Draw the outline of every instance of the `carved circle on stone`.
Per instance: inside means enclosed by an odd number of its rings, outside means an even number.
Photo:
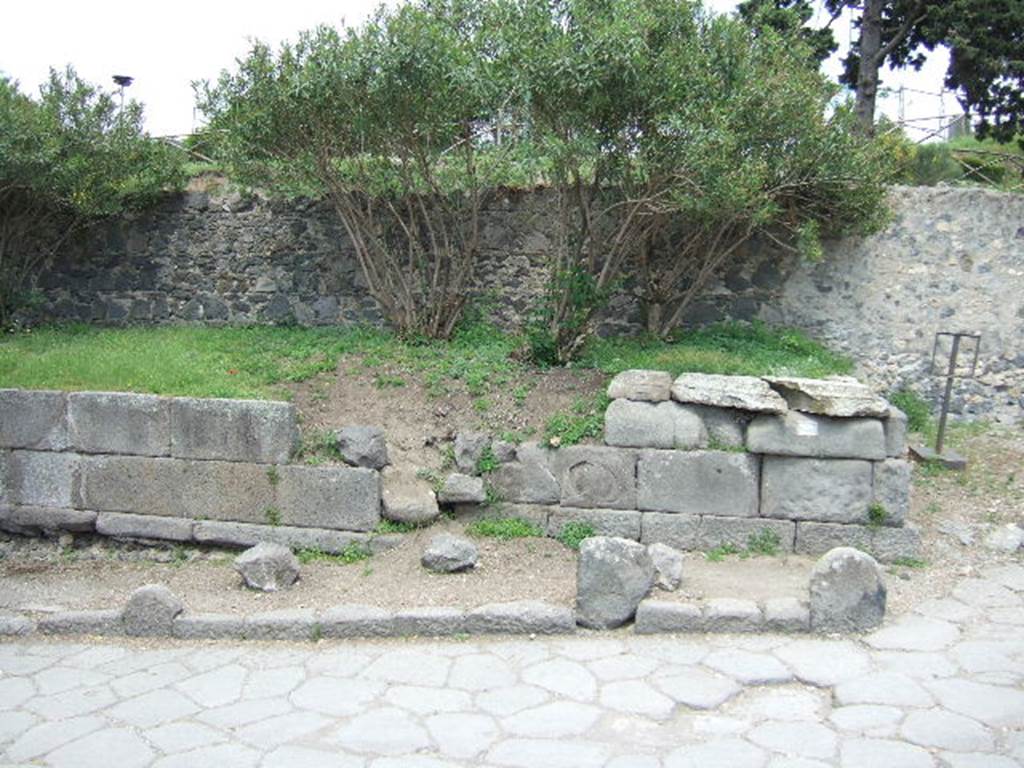
[[[619,484],[613,474],[607,467],[584,460],[576,463],[569,468],[566,474],[568,495],[607,498],[615,495]]]

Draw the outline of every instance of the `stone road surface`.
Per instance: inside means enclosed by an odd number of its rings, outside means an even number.
[[[484,766],[566,768],[811,768],[819,766],[878,768],[1009,768],[1024,764],[1024,569],[1013,564],[961,582],[949,598],[929,602],[860,641],[778,636],[640,637],[620,633],[561,639],[425,642],[357,642],[313,645],[84,643],[22,641],[0,644],[0,765],[47,765],[71,768],[401,767]]]

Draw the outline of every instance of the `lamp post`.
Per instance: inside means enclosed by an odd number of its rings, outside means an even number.
[[[134,78],[126,75],[113,75],[112,78],[113,82],[117,85],[120,98],[120,108],[123,112],[124,96],[125,88],[129,87],[133,82]]]

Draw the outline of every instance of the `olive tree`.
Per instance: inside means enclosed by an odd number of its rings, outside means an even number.
[[[20,91],[17,83],[0,77],[0,325],[7,325],[14,311],[25,304],[31,295],[32,282],[40,267],[73,237],[100,219],[150,204],[164,191],[178,186],[183,180],[181,151],[147,136],[142,129],[142,106],[132,101],[119,107],[110,94],[82,80],[70,66],[62,72],[52,71],[37,100]]]
[[[504,149],[493,140],[494,119],[506,98],[481,48],[485,4],[427,0],[380,11],[359,28],[341,31],[322,26],[275,50],[257,43],[234,72],[224,72],[216,83],[196,84],[200,107],[208,117],[210,134],[219,137],[218,156],[240,181],[280,194],[326,196],[339,217],[370,292],[391,324],[403,334],[445,338],[451,334],[465,304],[478,256],[480,214],[487,192],[499,180]]]

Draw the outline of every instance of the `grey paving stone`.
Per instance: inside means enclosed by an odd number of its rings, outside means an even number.
[[[479,694],[476,699],[477,706],[484,711],[496,716],[502,717],[537,706],[550,699],[551,693],[535,686],[523,685],[514,685],[509,687],[496,689]]]
[[[770,721],[783,722],[819,722],[830,707],[830,692],[799,686],[785,686],[781,687],[768,687],[745,691],[742,698],[730,706],[730,713],[734,716],[752,722]]]
[[[104,609],[102,610],[72,611],[62,611],[43,616],[38,620],[38,631],[43,634],[71,634],[104,635],[120,634],[123,630],[121,609]]]
[[[156,456],[170,456],[170,403],[168,399],[150,395],[121,392],[72,392],[67,395],[67,414],[69,437],[73,449],[86,453],[118,454]]]
[[[945,621],[919,616],[902,616],[895,622],[867,636],[865,642],[877,649],[924,651],[936,651],[947,647],[956,642],[960,635],[960,631],[955,625]]]
[[[540,765],[549,768],[598,768],[604,764],[608,758],[610,750],[606,745],[583,741],[532,739],[518,738],[501,741],[487,753],[486,759],[488,764],[513,768],[535,768]]]
[[[176,688],[206,709],[225,706],[240,699],[243,685],[248,673],[245,668],[237,664],[228,664],[188,678],[177,683]]]
[[[1024,692],[1018,689],[955,678],[931,682],[926,684],[941,706],[956,713],[970,717],[991,727],[1002,728],[1024,728]]]
[[[526,683],[577,701],[588,702],[594,700],[597,690],[597,682],[593,674],[581,664],[565,659],[553,659],[529,667],[522,672],[522,680]]]
[[[841,756],[840,765],[844,768],[876,768],[881,765],[890,768],[934,768],[935,764],[930,754],[922,748],[896,741],[876,739],[855,739],[844,741],[841,746]]]
[[[607,683],[602,686],[598,701],[606,708],[619,712],[661,720],[666,719],[672,715],[676,705],[675,701],[656,690],[649,683],[639,680],[625,680]]]
[[[645,677],[661,665],[658,659],[652,658],[631,653],[622,653],[592,661],[588,665],[591,671],[603,682],[611,682]]]
[[[412,649],[401,649],[382,655],[361,672],[361,676],[367,679],[392,683],[435,687],[443,685],[447,677],[452,661],[424,650]]]
[[[146,740],[166,754],[172,754],[178,752],[185,752],[198,748],[220,743],[226,740],[226,735],[206,725],[185,721],[187,722],[173,722],[146,730],[143,734]]]
[[[952,597],[976,608],[1016,607],[1021,605],[1021,598],[1011,590],[996,582],[974,578],[968,578],[960,582],[953,590]]]
[[[55,750],[47,756],[47,763],[55,768],[107,768],[112,765],[116,765],[120,768],[142,768],[150,763],[154,755],[153,750],[137,735],[127,728],[107,728],[92,733]]]
[[[237,736],[245,742],[263,751],[267,751],[293,740],[297,740],[327,727],[332,723],[331,719],[315,712],[300,711],[287,713],[245,726],[236,731]]]
[[[406,713],[393,708],[372,709],[356,716],[335,730],[332,739],[347,750],[385,756],[415,753],[430,746],[430,738],[425,729]]]
[[[299,437],[295,406],[289,403],[258,400],[248,400],[173,398],[171,402],[171,452],[174,457],[193,459],[267,463],[286,463],[297,446]]]
[[[763,627],[764,618],[760,608],[754,601],[734,598],[716,598],[707,601],[704,610],[704,624],[706,630],[718,632],[753,632],[760,631]]]
[[[888,735],[895,736],[898,726],[904,715],[903,711],[897,707],[882,705],[849,705],[834,708],[829,716],[829,721],[839,729],[848,732],[861,734],[876,735],[881,731],[886,731]]]
[[[875,704],[902,707],[931,707],[935,700],[921,684],[907,676],[890,672],[879,672],[841,683],[835,689],[835,701],[841,706],[856,704]]]
[[[276,768],[362,768],[365,764],[362,759],[354,756],[341,754],[336,751],[302,746],[289,745],[279,747],[266,755],[264,759],[264,764]]]
[[[112,537],[154,539],[176,541],[188,541],[192,540],[193,520],[189,519],[160,517],[148,515],[102,512],[95,517],[95,525],[97,533]]]
[[[335,717],[344,717],[356,715],[366,710],[384,691],[386,686],[379,682],[355,679],[342,681],[335,678],[325,676],[312,678],[301,684],[289,697],[290,702],[301,709],[317,712]],[[344,688],[345,695],[339,695],[339,688]]]
[[[69,447],[66,418],[66,393],[57,391],[8,389],[0,389],[0,436],[0,448],[20,448],[44,451],[63,451]]]
[[[905,740],[923,747],[949,750],[959,752],[990,751],[994,749],[994,740],[990,731],[978,722],[966,717],[937,709],[912,712],[907,715],[900,732]]]
[[[4,757],[17,762],[32,762],[67,743],[72,742],[107,725],[107,721],[101,717],[92,715],[82,716],[70,716],[58,719],[52,712],[44,711],[39,713],[40,717],[50,718],[27,730],[5,748]]]
[[[485,715],[465,713],[457,714],[439,714],[427,718],[425,724],[433,740],[438,746],[441,753],[447,757],[459,759],[469,759],[479,756],[499,738],[500,732],[493,719]]]
[[[772,751],[804,757],[825,759],[832,758],[837,752],[838,739],[832,730],[817,723],[799,722],[771,722],[758,725],[746,735],[753,743]]]
[[[251,614],[245,618],[245,634],[247,639],[272,640],[312,640],[318,631],[322,632],[322,626],[312,610],[304,609],[282,609]]]
[[[1009,757],[988,753],[966,754],[947,753],[941,755],[950,768],[1019,768],[1020,763]]]
[[[752,517],[758,515],[758,491],[760,480],[760,458],[750,454],[720,451],[660,451],[644,450],[640,454],[637,470],[637,504],[641,510],[735,517]]]
[[[657,677],[652,681],[656,687],[679,704],[698,710],[708,710],[715,709],[742,692],[742,686],[730,678],[708,672],[698,668],[682,668],[677,673]]]
[[[712,669],[748,685],[761,685],[786,683],[793,680],[793,673],[775,657],[734,648],[714,651],[701,662]]]
[[[832,418],[790,411],[782,415],[764,415],[756,417],[749,425],[746,432],[747,448],[750,452],[780,456],[847,459],[883,460],[886,456],[885,436],[881,421],[871,418]]]
[[[502,719],[501,724],[503,730],[510,735],[542,738],[561,739],[585,734],[602,715],[602,710],[596,706],[570,701],[557,701],[533,708],[524,710]]]
[[[199,711],[201,707],[181,693],[170,689],[158,689],[124,701],[106,710],[106,714],[118,721],[139,728],[148,728],[187,717]]]
[[[806,632],[810,630],[810,619],[808,606],[796,598],[776,598],[765,601],[764,606],[765,627],[766,631],[789,632]]]
[[[817,686],[832,686],[844,681],[859,678],[867,674],[871,668],[870,656],[861,648],[850,641],[834,641],[811,639],[800,639],[773,650],[772,653],[778,657],[792,669],[799,680],[807,684]]]
[[[172,627],[172,636],[182,639],[240,639],[245,637],[245,617],[240,615],[213,613],[182,613],[175,618]]]
[[[641,601],[637,609],[634,626],[634,631],[638,634],[653,634],[679,632],[696,632],[703,631],[705,626],[700,604],[660,600],[649,598]]]
[[[435,606],[426,606],[421,608],[412,608],[396,611],[392,617],[392,626],[396,636],[448,636],[466,632],[466,613],[458,608]]]
[[[763,768],[767,760],[767,755],[760,749],[747,742],[736,739],[722,739],[680,748],[669,754],[664,761],[665,768],[706,768],[710,766],[727,766],[731,768]]]
[[[581,509],[565,507],[554,507],[547,516],[546,531],[548,536],[558,537],[566,525],[572,523],[586,524],[592,527],[595,535],[609,536],[634,540],[639,540],[641,533],[641,514],[637,511],[598,509]]]
[[[474,634],[532,634],[543,635],[570,634],[576,631],[576,623],[574,615],[570,608],[537,601],[514,601],[516,602],[488,604],[472,610],[465,616],[464,631]]]

